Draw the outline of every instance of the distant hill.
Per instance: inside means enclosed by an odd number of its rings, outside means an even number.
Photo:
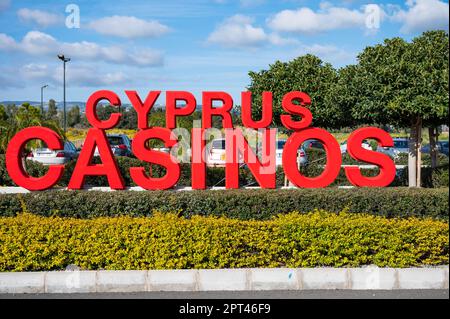
[[[14,104],[18,106],[22,105],[24,103],[28,103],[35,106],[40,106],[41,101],[34,101],[24,100],[20,101],[16,100],[17,101],[0,101],[0,104],[5,105],[9,105]],[[84,112],[85,106],[85,102],[77,101],[66,101],[66,108],[70,109],[72,107],[78,105]],[[59,109],[63,108],[63,102],[56,102],[57,108]],[[44,109],[47,109],[48,105],[48,101],[44,101]]]
[[[18,106],[22,105],[24,103],[30,103],[30,105],[39,106],[40,106],[40,101],[34,101],[24,100],[20,101],[16,100],[17,101],[0,101],[1,106],[2,105],[9,105],[14,104]],[[84,112],[85,110],[86,103],[85,102],[77,101],[66,101],[66,108],[69,109],[77,105],[79,106],[81,111]],[[156,109],[165,109],[165,105],[156,104],[154,107]],[[61,101],[56,103],[58,109],[62,109],[63,107],[63,102]],[[44,101],[44,109],[48,109],[48,101]],[[131,104],[127,104],[125,103],[121,105],[126,108],[131,107]],[[202,107],[201,105],[197,105],[196,109],[201,111]]]

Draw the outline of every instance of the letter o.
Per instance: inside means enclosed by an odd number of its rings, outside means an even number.
[[[311,188],[321,188],[330,185],[337,177],[340,171],[342,160],[339,144],[331,134],[325,130],[318,128],[307,128],[293,133],[287,140],[282,153],[282,159],[283,169],[287,177],[292,183],[298,187]],[[302,175],[297,168],[297,152],[302,143],[308,139],[315,139],[323,144],[327,158],[327,163],[322,174],[316,177],[307,177]]]

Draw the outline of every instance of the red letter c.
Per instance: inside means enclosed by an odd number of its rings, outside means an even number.
[[[11,178],[17,185],[33,191],[48,189],[55,185],[61,177],[64,169],[64,165],[51,165],[47,173],[42,177],[33,177],[28,175],[22,164],[22,160],[23,150],[27,142],[34,139],[38,139],[43,141],[49,149],[55,150],[59,150],[63,149],[63,143],[57,133],[50,129],[45,127],[30,127],[22,130],[15,135],[10,141],[6,151],[6,166],[8,173]]]

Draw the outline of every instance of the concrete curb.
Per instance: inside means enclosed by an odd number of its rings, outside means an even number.
[[[444,266],[424,268],[380,268],[373,266],[360,268],[301,268],[297,269],[283,268],[223,269],[154,270],[122,271],[63,271],[41,272],[6,272],[0,273],[0,293],[58,293],[133,292],[158,291],[224,291],[229,290],[240,291],[281,290],[343,289],[364,290],[423,289],[449,289],[449,266]]]

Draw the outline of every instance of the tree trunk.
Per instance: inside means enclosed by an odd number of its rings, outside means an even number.
[[[438,165],[437,148],[436,144],[437,140],[437,128],[433,127],[429,127],[429,140],[430,148],[431,166],[432,168],[436,168]]]
[[[420,150],[421,138],[422,122],[420,118],[418,118],[411,123],[411,129],[409,141],[408,167],[408,177],[409,187],[420,187],[421,178],[420,173],[421,169]]]
[[[422,164],[421,157],[422,137],[422,120],[420,117],[417,122],[416,129],[417,132],[416,137],[417,137],[416,144],[416,155],[417,159],[416,174],[416,179],[417,179],[416,183],[416,187],[421,187],[421,168]]]

